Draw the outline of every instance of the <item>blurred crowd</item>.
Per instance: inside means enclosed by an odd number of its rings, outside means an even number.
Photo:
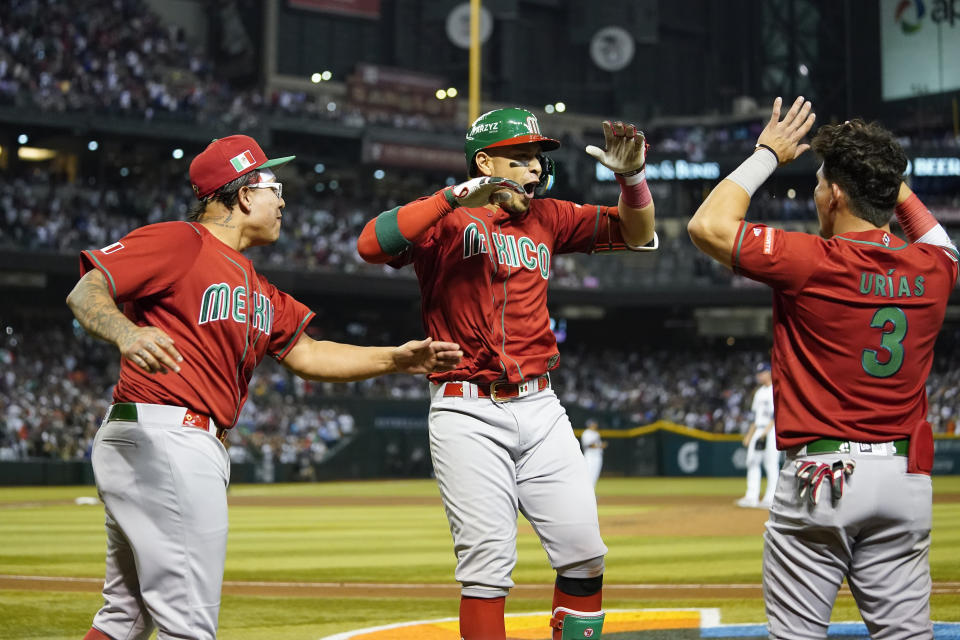
[[[6,103],[37,108],[43,111],[88,111],[139,114],[150,119],[157,110],[165,112],[199,112],[217,95],[228,90],[223,86],[200,81],[211,77],[210,66],[203,56],[189,47],[181,29],[164,23],[139,0],[78,0],[68,3],[51,0],[10,0],[4,3],[0,23],[0,95]]]
[[[178,121],[213,131],[254,129],[273,116],[319,119],[358,129],[371,125],[419,130],[463,132],[446,119],[357,108],[319,93],[234,87],[219,77],[209,57],[191,45],[180,27],[164,23],[143,0],[6,0],[0,4],[0,105],[53,113],[80,113],[154,121]],[[743,428],[754,385],[752,372],[762,353],[742,350],[654,348],[627,352],[604,345],[564,345],[561,367],[552,378],[563,403],[586,410],[620,412],[631,425],[665,420],[709,431],[731,433]],[[115,349],[90,338],[69,324],[51,323],[29,330],[0,322],[0,461],[29,458],[82,459],[88,457],[93,436],[107,407],[119,364]],[[69,254],[110,244],[128,231],[148,223],[185,219],[194,197],[183,176],[134,168],[107,175],[74,179],[45,167],[0,179],[0,248]],[[271,362],[255,373],[249,399],[230,438],[230,456],[236,462],[260,462],[266,479],[269,461],[300,464],[305,469],[323,460],[361,429],[347,406],[350,398],[428,399],[424,380],[397,376],[341,385],[303,382]],[[317,177],[289,165],[282,174],[287,204],[283,233],[276,244],[251,250],[250,256],[261,269],[373,274],[412,279],[413,270],[366,264],[357,256],[356,240],[365,223],[377,214],[441,186],[385,189],[359,197],[326,181],[322,192]],[[630,289],[692,285],[756,286],[702,255],[691,244],[679,219],[688,213],[671,210],[674,224],[663,224],[660,252],[598,259],[569,255],[553,256],[551,281],[555,287]],[[759,121],[710,126],[654,126],[646,130],[658,153],[683,154],[692,161],[750,151],[764,122]],[[960,372],[946,365],[959,355],[960,335],[946,335],[928,384],[930,419],[936,433],[955,433],[959,402]],[[817,219],[813,199],[760,191],[752,202],[749,219],[807,226]],[[957,150],[960,141],[948,132],[902,139],[903,146]],[[957,192],[942,188],[927,204],[960,212]],[[353,342],[358,334],[348,324],[321,327],[326,338]]]
[[[360,128],[371,125],[433,131],[454,131],[453,124],[447,120],[368,109],[359,109],[318,94],[279,89],[267,93],[261,87],[239,88],[219,77],[209,56],[188,42],[182,27],[164,23],[143,0],[6,0],[0,4],[0,104],[53,113],[81,112],[154,121],[187,122],[214,128],[252,129],[258,127],[267,117],[282,116],[329,120],[347,127]]]
[[[185,219],[195,198],[183,180],[158,175],[134,174],[109,178],[68,181],[52,172],[36,170],[0,181],[0,248],[75,254],[83,249],[103,247],[113,243],[130,230],[148,223]],[[387,277],[414,278],[413,270],[364,263],[357,252],[356,241],[365,224],[380,212],[410,201],[416,196],[398,191],[362,198],[331,191],[318,192],[308,186],[314,178],[290,166],[282,176],[286,204],[283,231],[274,245],[251,249],[248,254],[260,270],[287,269],[383,275]],[[617,255],[600,260],[579,254],[551,256],[552,285],[569,288],[620,288],[639,289],[680,284],[726,284],[742,280],[697,251],[691,243],[682,224],[660,227],[661,250],[650,253]],[[786,222],[815,219],[812,202],[779,198],[762,193],[756,197],[756,220],[781,219]]]
[[[682,125],[658,125],[655,121],[645,128],[645,132],[650,140],[656,140],[656,150],[661,153],[684,154],[689,160],[697,162],[721,155],[738,155],[748,153],[753,150],[757,139],[766,123],[763,118],[753,118],[749,120],[707,126],[686,124]],[[921,148],[928,151],[934,149],[949,152],[960,149],[960,137],[953,131],[937,127],[933,127],[923,131],[914,131],[911,135],[899,137],[898,141],[906,150]]]
[[[220,78],[209,55],[190,44],[182,28],[165,22],[142,0],[10,0],[0,4],[0,103],[47,112],[92,112],[114,117],[179,119],[210,131],[254,129],[265,117],[320,118],[358,129],[370,125],[427,130],[448,130],[452,123],[423,116],[353,108],[348,101],[295,91],[264,91],[262,87],[238,88]],[[176,175],[140,167],[106,168],[77,177],[47,166],[6,173],[0,181],[0,247],[73,253],[82,249],[109,245],[129,230],[147,223],[184,219],[194,199],[184,179],[182,162]],[[439,184],[398,185],[391,189],[386,179],[376,188],[337,189],[332,181],[288,165],[282,174],[288,210],[279,242],[250,252],[260,268],[373,274],[412,279],[414,270],[368,265],[356,255],[356,240],[364,224],[378,213],[444,186]],[[702,255],[692,246],[681,223],[659,228],[662,250],[641,256],[627,255],[598,261],[578,255],[553,255],[551,280],[554,287],[629,289],[714,285],[753,286]],[[659,153],[684,154],[694,162],[716,154],[740,153],[751,148],[763,124],[761,120],[707,126],[655,124],[646,131]],[[749,219],[811,225],[817,218],[810,194],[788,197],[766,189],[754,196]],[[703,194],[679,188],[658,203],[658,217],[687,219]],[[955,195],[934,197],[928,204],[948,207],[960,217],[960,203]],[[585,131],[567,146],[581,148]],[[615,202],[616,191],[596,202]],[[947,147],[951,141],[933,136]]]
[[[114,347],[89,337],[77,326],[68,321],[39,328],[31,326],[29,331],[0,323],[0,423],[0,461],[40,458],[71,460],[88,459],[94,435],[108,407],[119,368],[119,355]],[[264,364],[251,381],[249,398],[229,438],[231,459],[237,462],[260,461],[266,456],[280,463],[321,462],[340,441],[352,435],[355,429],[353,416],[324,394],[320,384],[315,387],[297,378],[291,379],[278,364]]]
[[[764,355],[755,349],[651,347],[632,351],[597,345],[569,344],[562,347],[561,367],[551,374],[553,385],[565,406],[623,416],[619,426],[635,426],[662,420],[717,433],[739,433],[751,419],[748,412],[755,384],[753,370]],[[91,338],[67,321],[23,328],[0,323],[0,461],[40,458],[68,460],[88,459],[94,435],[109,403],[119,364],[115,348]],[[322,461],[363,427],[346,407],[355,399],[404,399],[428,402],[428,385],[422,377],[392,376],[345,384],[305,382],[271,361],[258,368],[250,385],[250,396],[227,442],[233,462],[255,462],[268,475],[274,463],[294,463],[307,470]],[[960,354],[960,330],[945,331],[938,345],[936,361],[927,385],[930,406],[929,419],[936,433],[956,433],[960,396],[960,371],[949,366]],[[346,329],[326,327],[324,338],[349,340]]]

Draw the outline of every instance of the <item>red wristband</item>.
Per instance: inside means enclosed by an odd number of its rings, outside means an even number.
[[[641,209],[649,205],[652,201],[652,195],[647,184],[645,177],[645,172],[641,171],[636,177],[632,176],[626,177],[619,174],[615,174],[616,179],[621,188],[621,198],[625,205],[634,209]]]
[[[936,226],[938,222],[916,195],[912,193],[909,198],[896,206],[896,217],[908,239],[914,242]]]

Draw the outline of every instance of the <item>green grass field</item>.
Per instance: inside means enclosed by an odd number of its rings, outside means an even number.
[[[453,582],[454,557],[444,514],[433,481],[407,481],[235,486],[230,489],[230,533],[219,638],[226,640],[313,640],[342,631],[403,621],[457,616],[458,602]],[[764,621],[759,595],[747,597],[721,584],[759,585],[764,512],[734,508],[732,500],[742,494],[743,479],[601,479],[598,488],[601,524],[608,547],[605,604],[609,608],[720,607],[724,623]],[[0,488],[0,612],[0,639],[80,640],[99,605],[105,548],[102,505],[75,505],[75,498],[96,495],[93,487]],[[960,622],[960,476],[935,477],[934,529],[931,565],[935,588],[932,598],[933,618]],[[518,564],[513,576],[519,587],[507,602],[509,612],[543,611],[549,608],[548,588],[555,577],[530,527],[522,521]],[[649,583],[667,585],[715,585],[696,596],[679,599],[664,591],[640,592],[626,586]],[[319,590],[290,584],[279,589],[231,584],[249,582],[393,584],[391,593],[371,586],[355,590],[330,584]],[[851,597],[842,595],[835,610],[835,620],[860,620]],[[87,579],[41,583],[11,580],[10,576]],[[438,585],[432,592],[419,585]]]

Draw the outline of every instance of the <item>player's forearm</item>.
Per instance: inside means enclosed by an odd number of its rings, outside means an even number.
[[[366,224],[358,241],[358,250],[363,260],[374,263],[383,263],[402,253],[428,229],[444,216],[455,208],[456,203],[448,190],[443,190],[431,196],[382,213]]]
[[[733,181],[725,179],[714,189],[700,206],[688,224],[687,229],[693,243],[706,254],[727,267],[731,267],[731,256],[738,228],[745,217],[751,198],[742,187]]]
[[[632,248],[646,247],[655,237],[654,224],[654,205],[652,195],[647,184],[645,172],[642,168],[632,175],[616,174],[616,179],[621,188],[621,192],[618,203],[618,211],[620,220],[621,234],[628,245]]]
[[[643,247],[651,243],[655,234],[655,206],[652,200],[645,207],[637,209],[626,206],[621,196],[618,208],[621,234],[628,245],[633,248]]]
[[[298,344],[282,363],[295,374],[308,380],[328,382],[346,382],[357,381],[397,371],[393,356],[393,347],[366,347],[328,341],[312,341],[305,343],[302,347]]]
[[[122,339],[131,335],[136,330],[137,326],[121,312],[110,294],[105,278],[98,270],[92,270],[82,277],[65,300],[77,320],[87,333],[95,337],[118,345]]]
[[[956,248],[944,229],[926,207],[905,183],[901,183],[896,206],[896,217],[910,242],[922,242],[956,250]]]

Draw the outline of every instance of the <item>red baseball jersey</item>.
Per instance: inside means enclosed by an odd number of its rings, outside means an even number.
[[[622,250],[626,248],[621,234],[617,208],[578,204],[554,199],[534,199],[525,215],[513,216],[502,209],[457,208],[428,229],[409,249],[388,264],[398,268],[413,263],[420,284],[422,321],[427,334],[436,339],[458,342],[465,354],[457,370],[429,375],[433,382],[464,380],[487,383],[500,378],[519,383],[557,367],[559,356],[546,302],[552,255],[563,253]]]
[[[120,377],[113,394],[114,402],[136,402],[182,406],[212,416],[219,427],[233,427],[246,398],[252,371],[267,353],[281,361],[295,344],[314,314],[305,306],[258,275],[249,259],[220,241],[199,223],[165,222],[136,229],[111,246],[81,253],[81,274],[95,268],[104,273],[113,298],[123,305],[124,314],[138,326],[154,326],[169,334],[183,359],[180,373],[148,374],[124,358],[121,362]]]
[[[932,436],[926,419],[928,408],[925,385],[932,364],[934,343],[942,325],[948,300],[957,278],[957,257],[953,252],[927,243],[909,244],[881,229],[845,234],[826,240],[817,236],[743,222],[731,255],[735,272],[769,285],[774,289],[774,341],[772,363],[775,398],[775,414],[778,448],[787,449],[821,437],[870,443],[915,436],[925,451],[928,444],[932,463]]]

